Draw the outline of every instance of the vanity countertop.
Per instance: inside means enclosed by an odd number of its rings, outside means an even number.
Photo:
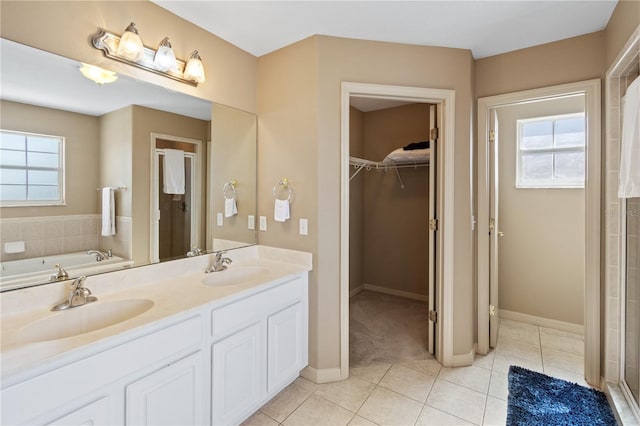
[[[26,342],[21,331],[30,324],[75,310],[85,309],[91,305],[77,307],[66,311],[52,312],[50,307],[64,298],[65,287],[61,283],[56,290],[52,285],[0,293],[2,313],[0,357],[2,388],[65,364],[79,356],[87,356],[164,327],[168,324],[176,321],[178,316],[185,319],[200,312],[200,308],[206,305],[213,308],[268,288],[270,283],[275,285],[284,277],[311,271],[311,254],[261,246],[253,246],[228,252],[226,256],[234,260],[227,270],[208,274],[202,272],[210,264],[212,255],[206,255],[90,277],[85,282],[85,287],[89,288],[98,299],[94,304],[135,299],[145,299],[153,302],[153,306],[144,313],[119,323],[90,332],[56,340],[32,342]],[[215,279],[233,271],[252,270],[260,273],[244,275],[238,284],[219,286],[202,284],[204,279]]]

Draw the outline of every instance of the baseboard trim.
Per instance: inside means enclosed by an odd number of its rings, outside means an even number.
[[[307,379],[317,384],[340,381],[343,380],[341,373],[341,369],[337,368],[317,369],[310,366],[305,367],[300,374],[303,378]]]
[[[361,287],[363,288],[357,292],[359,292],[363,290],[367,290],[380,293],[391,295],[424,302],[428,302],[428,296],[415,293],[398,290],[370,284],[365,283]]]
[[[453,355],[452,356],[450,365],[442,365],[448,367],[460,367],[469,366],[473,365],[473,362],[475,358],[476,350],[476,344],[474,344],[472,348],[468,353]]]
[[[577,334],[584,335],[584,326],[582,325],[556,320],[545,318],[517,312],[507,310],[499,309],[499,317],[502,319],[507,319],[544,327],[565,331]]]
[[[355,296],[364,290],[364,285],[361,285],[351,290],[350,291],[349,296],[350,298]]]

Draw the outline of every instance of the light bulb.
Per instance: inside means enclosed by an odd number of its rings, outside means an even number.
[[[120,40],[117,51],[118,55],[130,61],[137,62],[143,57],[144,47],[141,39],[138,34],[138,30],[135,28],[135,24],[132,22],[126,29]]]
[[[178,71],[178,69],[175,55],[173,51],[170,43],[168,37],[165,37],[160,43],[160,44],[154,58],[154,68],[160,71],[165,72],[170,71],[174,72]]]
[[[193,81],[197,83],[202,83],[205,81],[205,77],[204,68],[200,57],[196,49],[190,56],[186,65],[183,77],[184,79]]]

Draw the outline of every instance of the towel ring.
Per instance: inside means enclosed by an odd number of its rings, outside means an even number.
[[[273,189],[273,194],[276,199],[278,199],[280,192],[284,189],[286,189],[288,193],[288,196],[286,200],[287,201],[291,202],[293,200],[293,196],[294,194],[292,189],[289,185],[289,182],[287,178],[284,178],[276,184]]]
[[[236,188],[237,182],[234,180],[224,184],[223,189],[223,194],[225,199],[235,199],[237,196]],[[229,191],[231,191],[231,197],[228,197]]]

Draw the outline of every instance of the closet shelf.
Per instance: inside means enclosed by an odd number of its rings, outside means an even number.
[[[370,170],[383,171],[394,170],[397,174],[397,169],[406,168],[416,168],[429,166],[429,160],[411,162],[375,161],[368,160],[355,157],[349,157],[349,165],[355,167],[355,172],[350,177],[350,182],[361,170]],[[401,181],[401,186],[404,187],[404,186]]]

